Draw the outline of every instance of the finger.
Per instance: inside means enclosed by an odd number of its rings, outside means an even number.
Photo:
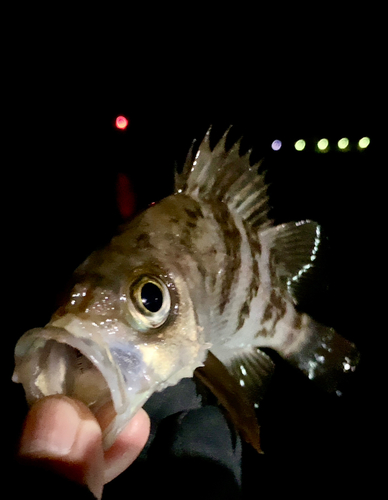
[[[63,396],[51,396],[38,401],[32,406],[24,424],[19,450],[19,455],[21,459],[39,461],[49,468],[81,484],[86,484],[97,498],[101,498],[104,481],[104,461],[102,447],[101,429],[96,419],[83,403]]]
[[[142,409],[140,409],[125,428],[118,436],[112,447],[105,452],[105,483],[109,482],[120,474],[131,465],[138,456],[146,444],[150,431],[150,420],[148,414]]]

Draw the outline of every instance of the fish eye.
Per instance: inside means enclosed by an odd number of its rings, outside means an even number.
[[[146,330],[152,328],[156,328],[162,325],[167,319],[169,315],[171,306],[171,300],[169,290],[167,286],[161,279],[152,276],[141,276],[130,285],[128,306],[131,315],[135,322],[137,328],[141,330]]]
[[[141,300],[144,307],[146,309],[152,313],[158,312],[161,308],[163,304],[163,292],[160,287],[156,284],[152,282],[146,282],[142,287],[140,292],[141,296]]]

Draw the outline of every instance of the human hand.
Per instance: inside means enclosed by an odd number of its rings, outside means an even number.
[[[123,472],[137,457],[143,448],[148,438],[150,429],[150,421],[146,412],[141,409],[131,420],[125,429],[120,433],[112,447],[104,453],[102,446],[102,432],[109,420],[109,408],[96,418],[86,406],[79,401],[63,396],[50,396],[35,403],[31,408],[25,421],[19,448],[19,457],[24,460],[31,460],[65,476],[71,480],[86,485],[97,498],[101,498],[103,486]]]

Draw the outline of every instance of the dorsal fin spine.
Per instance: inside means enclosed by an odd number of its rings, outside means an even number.
[[[257,176],[253,181],[248,184],[243,188],[240,191],[231,201],[230,206],[234,208],[237,211],[243,211],[245,206],[249,206],[253,202],[257,201],[258,196],[262,195],[266,189],[261,178]]]
[[[186,191],[194,191],[198,186],[199,177],[206,174],[209,167],[211,161],[210,138],[211,127],[210,127],[204,137],[196,154],[192,163],[191,167],[187,173],[186,187]]]
[[[226,147],[227,138],[230,128],[225,132],[212,151],[210,147],[210,127],[200,145],[197,153],[193,160],[192,147],[186,160],[182,173],[176,176],[176,193],[182,192],[200,201],[212,201],[217,200],[226,204],[231,212],[235,213],[250,225],[257,227],[262,224],[266,226],[268,222],[268,213],[269,209],[267,191],[267,187],[263,173],[258,174],[260,162],[251,167],[250,162],[251,150],[240,156],[241,137],[227,152]]]
[[[194,147],[197,141],[194,139],[187,154],[182,170],[179,174],[178,170],[176,165],[175,170],[175,193],[177,193],[185,191],[187,187],[187,182],[194,159]]]
[[[255,216],[260,213],[262,213],[262,209],[267,205],[268,201],[268,196],[263,196],[257,203],[257,199],[252,201],[256,201],[256,203],[252,203],[248,206],[244,208],[244,214],[245,220],[250,220]]]

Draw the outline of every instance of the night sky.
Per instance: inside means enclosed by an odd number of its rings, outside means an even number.
[[[313,425],[303,434],[305,386],[292,399],[278,380],[278,391],[271,394],[275,411],[286,411],[286,403],[300,405],[300,416],[275,416],[267,437],[284,461],[292,455],[284,448],[295,442],[286,438],[294,421],[301,433],[298,460],[307,461],[310,439],[324,448],[324,437],[332,447],[337,476],[343,479],[342,489],[355,491],[356,475],[365,484],[376,484],[376,472],[365,472],[367,463],[374,462],[381,434],[375,416],[379,414],[375,349],[379,342],[376,313],[379,293],[374,272],[376,258],[381,258],[382,233],[374,229],[383,227],[381,210],[382,156],[378,151],[377,122],[381,120],[382,106],[375,64],[376,44],[364,38],[366,29],[361,18],[343,33],[340,25],[311,25],[304,31],[293,21],[285,32],[282,26],[262,32],[263,21],[258,22],[257,32],[240,24],[241,33],[225,26],[215,35],[210,20],[196,25],[195,35],[183,21],[174,32],[161,25],[157,31],[142,17],[143,29],[138,37],[133,32],[137,19],[128,20],[127,28],[108,31],[102,21],[84,32],[82,22],[59,29],[32,24],[21,48],[6,57],[5,138],[3,145],[3,243],[5,247],[4,274],[6,338],[5,383],[13,402],[12,431],[16,437],[23,414],[22,392],[8,383],[13,367],[12,348],[24,330],[47,323],[58,295],[74,268],[95,248],[108,240],[122,220],[117,205],[117,181],[120,173],[129,179],[139,211],[172,191],[174,162],[182,163],[193,139],[201,139],[211,124],[214,143],[231,124],[231,140],[243,135],[242,149],[253,148],[253,161],[264,157],[275,221],[314,219],[323,225],[331,245],[328,273],[331,289],[319,304],[310,304],[313,312],[359,346],[363,360],[357,380],[344,404],[329,403],[328,418],[334,420],[322,435]],[[324,449],[319,465],[329,477],[331,451]],[[114,127],[117,115],[124,115],[130,122],[124,131]],[[338,152],[337,140],[349,137],[349,152]],[[365,152],[357,148],[358,139],[367,136],[372,140]],[[316,152],[317,140],[328,138],[329,151]],[[314,410],[325,408],[317,395],[309,392]],[[293,144],[300,139],[306,140],[306,150],[296,151]],[[345,453],[343,475],[338,469],[340,453]],[[280,151],[271,150],[274,139],[283,141]],[[268,464],[263,468],[276,480]],[[270,453],[270,464],[276,464],[275,455]],[[12,35],[8,40],[10,48],[14,47]],[[29,24],[25,13],[22,26]],[[276,404],[276,394],[284,400]],[[16,17],[14,35],[19,26]],[[209,44],[209,31],[214,35]]]

